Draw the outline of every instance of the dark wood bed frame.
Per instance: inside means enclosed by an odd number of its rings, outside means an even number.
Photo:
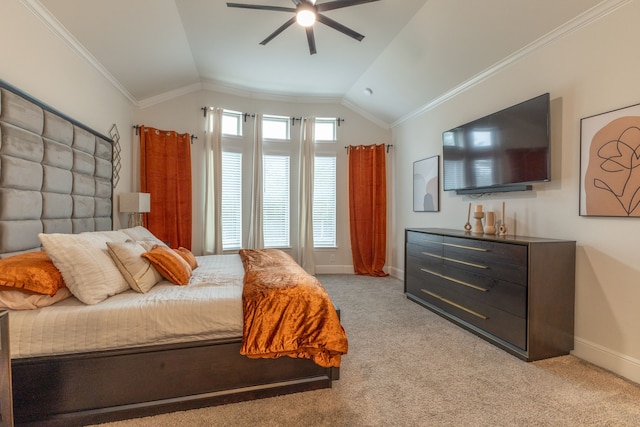
[[[180,410],[184,410],[330,387],[339,377],[339,368],[322,368],[310,360],[285,357],[274,359],[250,359],[240,354],[241,337],[231,339],[203,341],[41,357],[11,359],[14,422],[16,426],[70,427],[147,416]],[[110,140],[0,80],[0,86],[106,140]]]
[[[331,387],[333,380],[339,379],[339,368],[322,368],[310,360],[285,357],[274,359],[250,359],[240,355],[241,338],[117,350],[11,360],[15,426],[76,426],[148,416],[180,410],[185,410]]]

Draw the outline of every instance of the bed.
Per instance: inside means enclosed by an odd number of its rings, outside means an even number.
[[[330,387],[339,377],[339,355],[346,353],[346,335],[343,343],[344,349],[328,357],[306,348],[299,353],[290,349],[276,350],[269,354],[252,354],[246,338],[246,302],[244,298],[246,271],[256,271],[238,254],[207,257],[178,258],[185,264],[196,263],[187,286],[178,286],[163,277],[144,293],[118,285],[117,289],[103,290],[87,294],[77,288],[78,283],[99,282],[80,275],[69,280],[63,267],[81,256],[65,250],[89,241],[93,245],[141,245],[147,254],[172,250],[144,235],[149,230],[129,229],[130,234],[112,230],[112,149],[110,140],[0,80],[0,259],[41,250],[65,273],[64,279],[72,295],[53,304],[31,310],[9,310],[9,320],[14,412],[15,425],[69,426],[83,425]],[[213,309],[199,302],[190,292],[200,287],[223,303]],[[139,309],[146,304],[163,309],[153,313]],[[162,270],[156,260],[145,258],[155,266],[155,276]],[[137,332],[131,325],[156,325]],[[227,312],[224,322],[210,313]],[[285,269],[303,277],[294,264]],[[52,237],[59,237],[68,244],[51,243]],[[102,278],[103,271],[88,271],[96,278]],[[141,318],[132,317],[127,307],[141,314]],[[212,287],[206,284],[210,277],[218,278]],[[122,266],[114,264],[127,282]],[[113,255],[103,250],[96,257]],[[122,310],[115,317],[109,309]],[[340,311],[331,305],[334,314]]]

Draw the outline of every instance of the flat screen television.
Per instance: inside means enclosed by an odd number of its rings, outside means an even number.
[[[506,191],[531,190],[531,183],[550,180],[550,97],[547,93],[443,132],[443,187],[445,191],[455,190],[459,194],[488,193]]]

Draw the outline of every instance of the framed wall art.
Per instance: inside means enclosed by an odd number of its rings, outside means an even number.
[[[413,210],[416,212],[439,212],[439,156],[437,155],[413,162]]]
[[[581,119],[580,184],[580,201],[579,214],[583,216],[640,217],[640,104],[631,106],[592,116]]]

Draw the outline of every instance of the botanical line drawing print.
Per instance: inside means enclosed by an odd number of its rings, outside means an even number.
[[[612,120],[595,133],[590,143],[588,154],[588,165],[584,179],[584,192],[586,199],[586,215],[640,217],[640,116],[626,116]]]

